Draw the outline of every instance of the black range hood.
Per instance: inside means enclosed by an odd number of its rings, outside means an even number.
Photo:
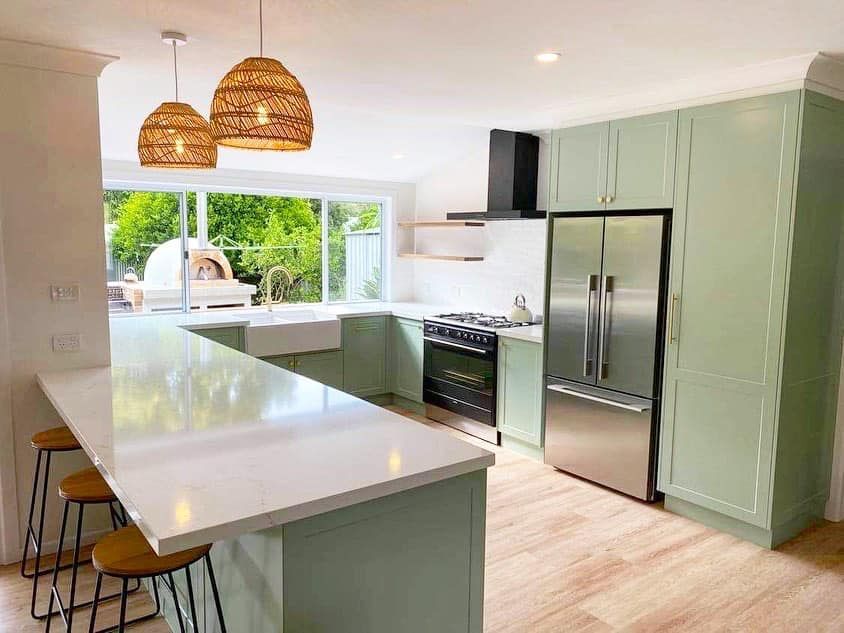
[[[539,137],[526,133],[494,129],[490,133],[488,196],[488,206],[486,211],[447,212],[447,220],[488,220],[544,219],[547,211],[536,210],[539,141]]]

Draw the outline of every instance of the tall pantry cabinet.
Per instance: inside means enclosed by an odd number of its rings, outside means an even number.
[[[844,103],[814,92],[802,90],[680,110],[671,263],[666,330],[659,487],[666,495],[665,507],[771,548],[794,535],[822,513],[828,496],[841,352],[841,243],[844,212]]]

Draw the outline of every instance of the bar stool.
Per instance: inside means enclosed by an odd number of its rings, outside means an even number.
[[[87,505],[107,504],[113,529],[117,530],[119,525],[126,525],[125,514],[119,515],[114,505],[119,503],[115,495],[96,468],[90,467],[67,476],[59,483],[59,496],[65,500],[57,551],[62,552],[70,504],[78,505],[74,549],[72,562],[69,566],[71,570],[71,580],[68,604],[66,608],[57,587],[58,574],[61,568],[58,557],[54,565],[48,609],[44,617],[60,614],[67,630],[71,631],[74,610],[93,604],[93,600],[78,604],[74,603],[81,545],[84,510]],[[50,631],[52,616],[47,619],[46,631]],[[103,599],[117,598],[119,594],[112,594]],[[58,612],[53,611],[54,600],[58,606]],[[136,591],[140,585],[138,581],[132,591]]]
[[[167,555],[159,556],[151,548],[146,539],[135,525],[120,529],[101,538],[94,547],[92,554],[93,565],[97,572],[94,599],[91,615],[89,633],[94,633],[96,616],[103,576],[115,577],[122,580],[121,599],[118,631],[123,632],[126,626],[158,616],[160,609],[160,599],[156,580],[160,577],[173,596],[177,618],[181,633],[186,633],[178,598],[173,573],[183,569],[186,577],[193,631],[198,633],[199,629],[190,565],[204,558],[209,578],[221,631],[227,633],[210,556],[211,545],[205,545]],[[127,588],[129,579],[151,578],[155,601],[155,611],[126,622]],[[112,631],[115,627],[109,627],[98,632]]]
[[[33,480],[23,555],[20,568],[20,576],[33,580],[30,614],[34,619],[43,619],[48,614],[37,614],[35,609],[38,587],[38,578],[53,571],[52,566],[41,570],[42,543],[48,485],[50,476],[52,453],[57,452],[66,452],[80,450],[81,446],[67,427],[61,426],[34,434],[31,438],[31,447],[36,450],[36,466]],[[32,524],[35,512],[36,499],[41,472],[42,460],[44,464],[44,476],[41,490],[37,534]],[[26,567],[30,544],[35,552],[35,563],[33,572],[27,572]],[[60,569],[67,569],[71,564],[66,564]]]

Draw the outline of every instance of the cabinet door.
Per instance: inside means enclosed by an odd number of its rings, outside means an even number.
[[[799,92],[792,92],[683,110],[680,114],[677,193],[674,217],[659,481],[663,492],[757,526],[767,527],[769,516],[769,490],[780,362],[780,348],[798,122]]]
[[[549,210],[577,211],[600,210],[606,208],[602,198],[606,195],[607,173],[607,162],[609,122],[557,130],[552,133],[550,189]]]
[[[542,344],[503,337],[499,337],[498,354],[497,424],[501,433],[529,443],[540,448],[543,443],[543,431],[542,390],[543,386],[542,367]]]
[[[416,402],[422,403],[423,367],[423,346],[422,323],[418,321],[395,317],[392,321],[390,386],[390,392]]]
[[[657,114],[612,121],[609,128],[609,149],[607,187],[607,210],[672,208],[674,203],[674,190],[678,111],[671,111]]]
[[[323,384],[339,389],[343,389],[343,351],[330,351],[319,353],[295,355],[295,373],[314,379]]]
[[[244,351],[245,347],[245,335],[244,328],[240,327],[221,327],[223,328],[203,329],[193,331],[203,337],[239,351]]]
[[[261,360],[290,371],[295,371],[295,357],[292,355],[281,355],[283,356],[262,357]]]
[[[354,395],[363,396],[379,395],[387,392],[386,383],[386,316],[343,319],[342,327],[343,357],[343,380],[344,390]]]

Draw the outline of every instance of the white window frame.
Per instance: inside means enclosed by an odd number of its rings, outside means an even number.
[[[391,276],[388,255],[388,228],[392,214],[392,200],[390,196],[380,195],[332,193],[276,188],[202,184],[193,183],[181,184],[115,179],[104,179],[103,190],[143,191],[180,194],[180,236],[183,254],[183,280],[190,277],[189,266],[187,198],[188,193],[226,193],[246,195],[319,199],[321,203],[321,238],[322,242],[321,271],[322,286],[321,291],[321,301],[317,305],[335,303],[347,303],[347,301],[331,301],[329,292],[328,209],[330,202],[347,202],[378,203],[381,207],[380,253],[381,261],[381,278],[379,299],[363,299],[353,303],[374,303],[384,301]],[[182,283],[182,313],[191,313],[190,283]]]

